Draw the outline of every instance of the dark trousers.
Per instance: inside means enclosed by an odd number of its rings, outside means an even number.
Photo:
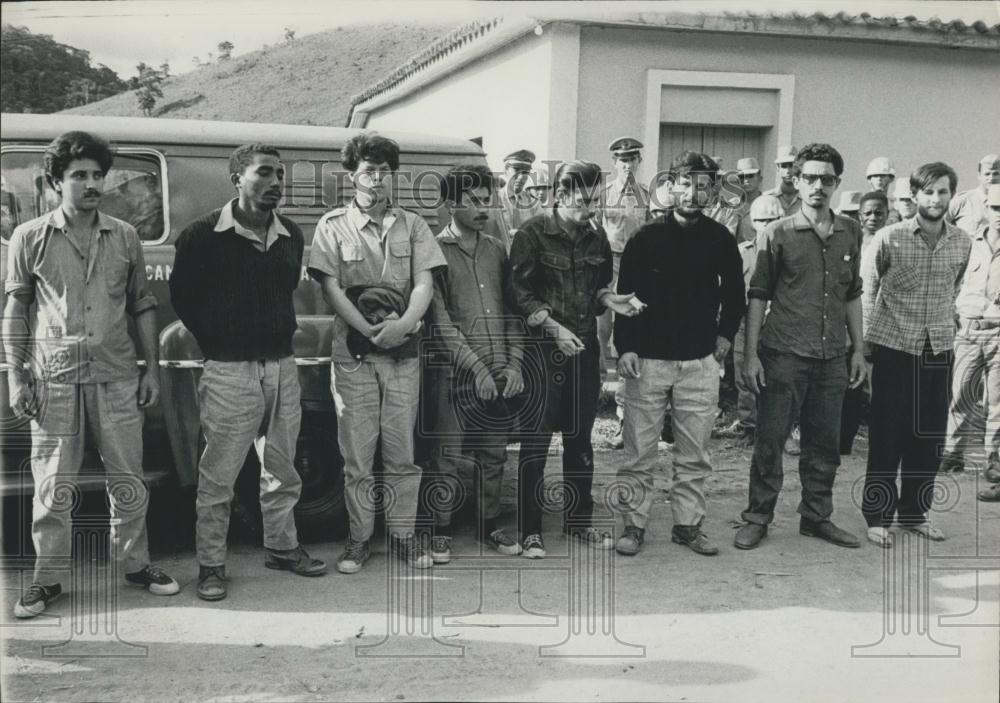
[[[783,447],[795,417],[800,421],[800,446],[799,469],[802,491],[798,512],[805,518],[815,522],[828,521],[833,510],[832,487],[840,463],[839,452],[840,413],[847,384],[846,364],[843,356],[825,360],[805,358],[794,354],[761,348],[760,356],[764,369],[766,384],[759,395],[756,437],[751,463],[748,508],[741,514],[745,521],[765,525],[771,522],[783,481]]]
[[[839,449],[841,455],[848,455],[852,453],[854,441],[859,430],[864,412],[866,393],[865,385],[861,384],[858,388],[846,388],[842,406]]]
[[[563,480],[562,501],[565,524],[570,527],[589,526],[593,510],[592,488],[594,467],[591,434],[596,414],[600,390],[600,355],[596,335],[583,340],[586,349],[574,357],[567,357],[548,344],[528,351],[533,361],[530,365],[541,371],[540,385],[537,393],[528,388],[529,394],[542,402],[544,406],[537,408],[540,420],[531,427],[522,426],[518,481],[519,529],[522,538],[530,534],[541,534],[544,503],[558,499],[558,491],[550,490],[553,486],[542,481],[552,435],[561,431],[563,442]]]
[[[872,398],[869,428],[869,451],[862,509],[869,526],[889,527],[896,515],[900,524],[917,524],[922,523],[933,500],[934,483],[939,463],[939,450],[945,440],[948,412],[949,377],[952,353],[933,354],[928,344],[920,356],[876,345],[873,351]],[[901,481],[897,490],[897,475]]]

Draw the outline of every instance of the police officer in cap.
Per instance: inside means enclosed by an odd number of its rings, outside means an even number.
[[[779,147],[774,163],[777,169],[778,183],[776,187],[763,193],[777,197],[782,206],[785,216],[794,215],[801,207],[801,199],[794,181],[794,162],[798,151],[796,147],[789,145]]]
[[[505,186],[499,192],[500,209],[498,213],[502,231],[505,235],[505,241],[508,252],[515,232],[520,228],[523,223],[542,212],[542,203],[525,189],[536,157],[535,153],[524,148],[508,154],[504,159],[505,171]]]

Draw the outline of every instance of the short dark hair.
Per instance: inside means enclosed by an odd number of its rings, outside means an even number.
[[[242,175],[249,164],[253,163],[253,158],[255,154],[264,154],[274,156],[280,159],[280,152],[274,147],[270,145],[261,143],[253,143],[239,146],[231,154],[229,160],[229,169],[230,175]]]
[[[862,195],[859,202],[859,209],[863,207],[864,203],[870,200],[878,200],[888,208],[889,204],[888,199],[885,193],[881,191],[876,190],[874,191],[870,191]]]
[[[461,204],[464,197],[469,191],[485,187],[491,194],[494,190],[495,178],[487,166],[480,164],[462,164],[452,168],[442,177],[440,189],[442,199],[447,202],[451,202]]]
[[[361,133],[348,140],[342,148],[341,157],[342,164],[347,171],[352,172],[356,171],[360,162],[365,160],[375,163],[387,163],[392,171],[397,171],[399,167],[399,145],[393,140],[374,133]]]
[[[932,162],[920,166],[911,173],[909,181],[911,193],[914,194],[941,178],[947,176],[949,181],[950,190],[953,195],[956,193],[958,180],[956,172],[949,166],[942,162]]]
[[[831,145],[824,143],[810,143],[803,147],[798,153],[794,162],[794,173],[799,176],[803,164],[808,161],[818,161],[831,163],[837,176],[841,176],[844,170],[844,164],[843,159],[839,152]]]
[[[693,173],[702,173],[710,175],[713,181],[717,178],[719,170],[719,164],[709,156],[703,153],[686,150],[675,156],[671,163],[668,173],[672,180]]]
[[[603,173],[601,167],[595,163],[583,160],[575,160],[562,163],[557,168],[553,181],[553,190],[562,189],[568,191],[579,189],[593,189],[601,184]]]
[[[44,164],[46,180],[53,187],[56,180],[62,180],[64,172],[71,162],[78,159],[92,159],[97,162],[101,170],[105,175],[110,169],[114,159],[114,150],[107,141],[100,137],[84,131],[70,131],[59,136],[48,145],[44,154]]]

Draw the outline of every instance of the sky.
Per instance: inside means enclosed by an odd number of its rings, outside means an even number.
[[[32,32],[52,35],[58,41],[90,52],[94,64],[104,63],[124,78],[135,74],[135,65],[140,61],[157,66],[167,59],[174,74],[192,70],[194,55],[206,60],[208,52],[217,53],[216,45],[224,40],[235,44],[234,56],[282,41],[286,25],[302,36],[341,25],[385,21],[458,25],[479,18],[516,14],[542,15],[554,11],[564,14],[601,8],[610,11],[645,11],[674,9],[698,12],[710,4],[713,8],[794,11],[815,11],[905,15],[912,14],[922,19],[937,16],[943,19],[984,20],[991,25],[1000,22],[1000,2],[993,0],[977,2],[947,2],[912,0],[865,1],[803,0],[737,1],[621,2],[537,3],[517,2],[421,1],[285,0],[279,4],[270,0],[155,0],[95,1],[81,0],[73,2],[2,2],[2,22],[28,27]]]

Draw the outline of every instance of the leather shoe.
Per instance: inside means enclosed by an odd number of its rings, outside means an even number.
[[[696,553],[706,556],[713,556],[718,554],[719,550],[700,529],[698,526],[675,526],[672,530],[672,542],[686,546]]]
[[[768,530],[768,526],[749,522],[741,527],[736,534],[734,541],[734,546],[740,549],[747,550],[756,548],[767,534]]]
[[[800,522],[800,534],[805,536],[816,537],[835,545],[850,548],[856,548],[860,546],[860,540],[852,534],[836,526],[830,521],[815,522],[807,520],[803,518]]]
[[[310,557],[302,547],[299,546],[288,552],[266,549],[265,568],[290,571],[298,575],[312,577],[327,574],[327,566],[325,562]]]
[[[1000,482],[992,484],[986,488],[978,490],[977,499],[984,502],[1000,502]]]
[[[991,483],[1000,483],[1000,459],[992,455],[989,459],[988,465],[984,472],[984,478]]]
[[[225,598],[227,594],[225,566],[208,567],[200,565],[197,589],[197,594],[199,598],[208,601],[217,601]]]

